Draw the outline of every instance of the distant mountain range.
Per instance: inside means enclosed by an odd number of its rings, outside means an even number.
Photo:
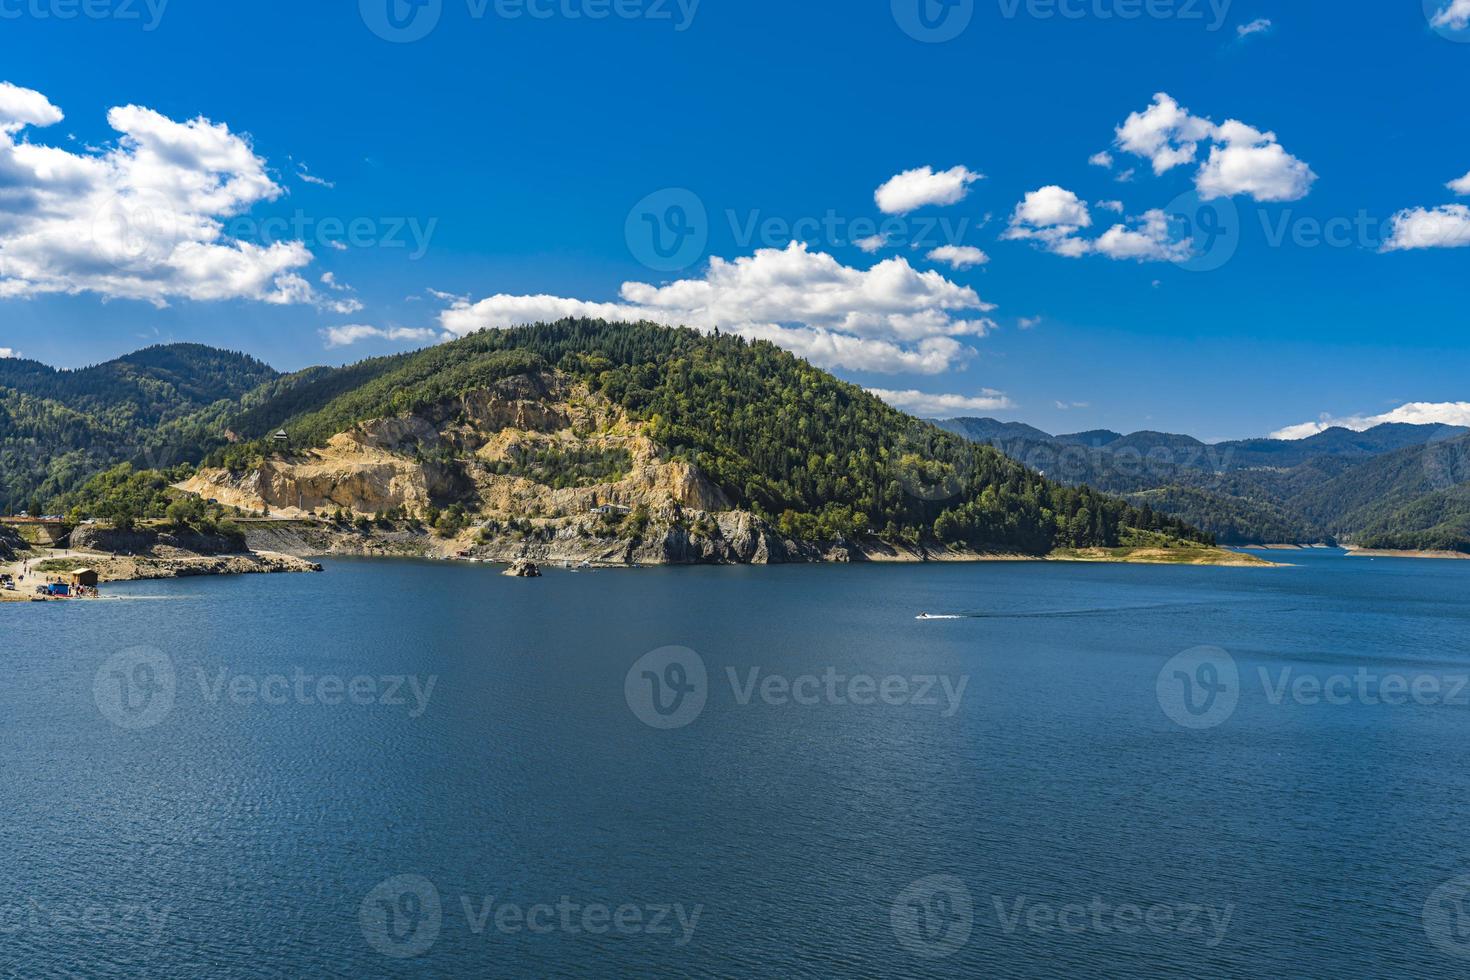
[[[984,418],[956,418],[937,423],[947,430],[993,447],[1060,482],[1086,484],[1178,517],[1215,534],[1222,542],[1235,544],[1349,542],[1371,547],[1470,551],[1470,429],[1445,425],[1384,424],[1361,432],[1336,427],[1302,440],[1257,439],[1207,444],[1190,436],[1146,431],[1127,435],[1105,430],[1053,436],[1029,425]]]

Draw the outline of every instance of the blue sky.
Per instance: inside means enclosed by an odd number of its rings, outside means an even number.
[[[1470,80],[1470,3],[1460,0],[1348,5],[1326,0],[971,0],[798,4],[743,0],[459,0],[344,0],[328,4],[170,0],[4,0],[0,116],[8,155],[0,169],[0,348],[66,367],[100,361],[153,341],[197,341],[249,351],[285,370],[420,346],[450,333],[560,310],[647,313],[769,336],[922,414],[986,414],[1054,430],[1158,428],[1214,439],[1259,435],[1318,419],[1463,417],[1470,281],[1470,181],[1470,128],[1453,100]],[[887,243],[859,246],[887,220]]]

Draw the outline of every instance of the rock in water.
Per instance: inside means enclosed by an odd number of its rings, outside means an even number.
[[[534,578],[543,576],[536,564],[523,558],[515,560],[503,574],[510,577]]]

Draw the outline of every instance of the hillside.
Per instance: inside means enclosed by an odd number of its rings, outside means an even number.
[[[745,515],[787,542],[826,544],[867,540],[891,547],[1044,555],[1059,547],[1117,547],[1141,530],[1203,541],[1183,523],[1095,492],[1051,482],[993,451],[911,418],[770,344],[688,330],[576,320],[514,330],[485,332],[423,351],[272,381],[273,395],[227,421],[236,444],[212,451],[187,489],[224,504],[281,515],[393,516],[444,524],[456,535],[463,524],[488,522],[489,533],[638,540],[674,531],[693,539],[721,537],[720,515]],[[288,452],[270,438],[280,428],[290,436]],[[605,504],[628,510],[594,515]]]
[[[0,359],[0,511],[9,512],[42,507],[104,469],[123,461],[158,469],[197,454],[200,447],[221,440],[224,418],[238,411],[246,395],[278,376],[273,369],[249,356],[190,344],[152,347],[100,365],[72,371],[58,370],[31,360]]]
[[[985,442],[1064,483],[1084,483],[1175,516],[1232,544],[1266,543],[1373,542],[1376,548],[1454,550],[1470,536],[1463,499],[1470,482],[1470,430],[1451,426],[1386,424],[1361,432],[1335,428],[1303,440],[1248,440],[1208,445],[1187,436],[1145,432],[1124,436],[1104,431],[1056,437],[1003,438],[1031,427],[989,420],[959,419],[938,423],[950,431],[993,434]]]

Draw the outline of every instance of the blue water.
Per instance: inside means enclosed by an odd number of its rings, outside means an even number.
[[[0,870],[0,973],[9,976],[906,976],[1466,976],[1470,937],[1455,914],[1470,874],[1470,691],[1453,689],[1470,671],[1470,563],[1344,558],[1336,553],[1288,554],[1297,567],[1266,570],[1009,563],[923,567],[706,568],[566,573],[520,582],[478,566],[329,560],[325,574],[129,584],[108,589],[128,601],[0,606],[0,807],[6,839]],[[1357,674],[1371,680],[1340,703],[1312,703],[1310,690],[1271,698],[1283,669],[1292,684]],[[822,688],[826,675],[909,678],[906,689],[837,688],[840,704]],[[1388,705],[1371,696],[1390,675],[1421,684],[1419,697]],[[1202,644],[1223,651],[1185,664],[1188,692],[1169,660]],[[672,645],[653,665],[663,716],[638,660]],[[924,678],[937,678],[929,699],[912,703]],[[965,618],[917,622],[919,611]]]

